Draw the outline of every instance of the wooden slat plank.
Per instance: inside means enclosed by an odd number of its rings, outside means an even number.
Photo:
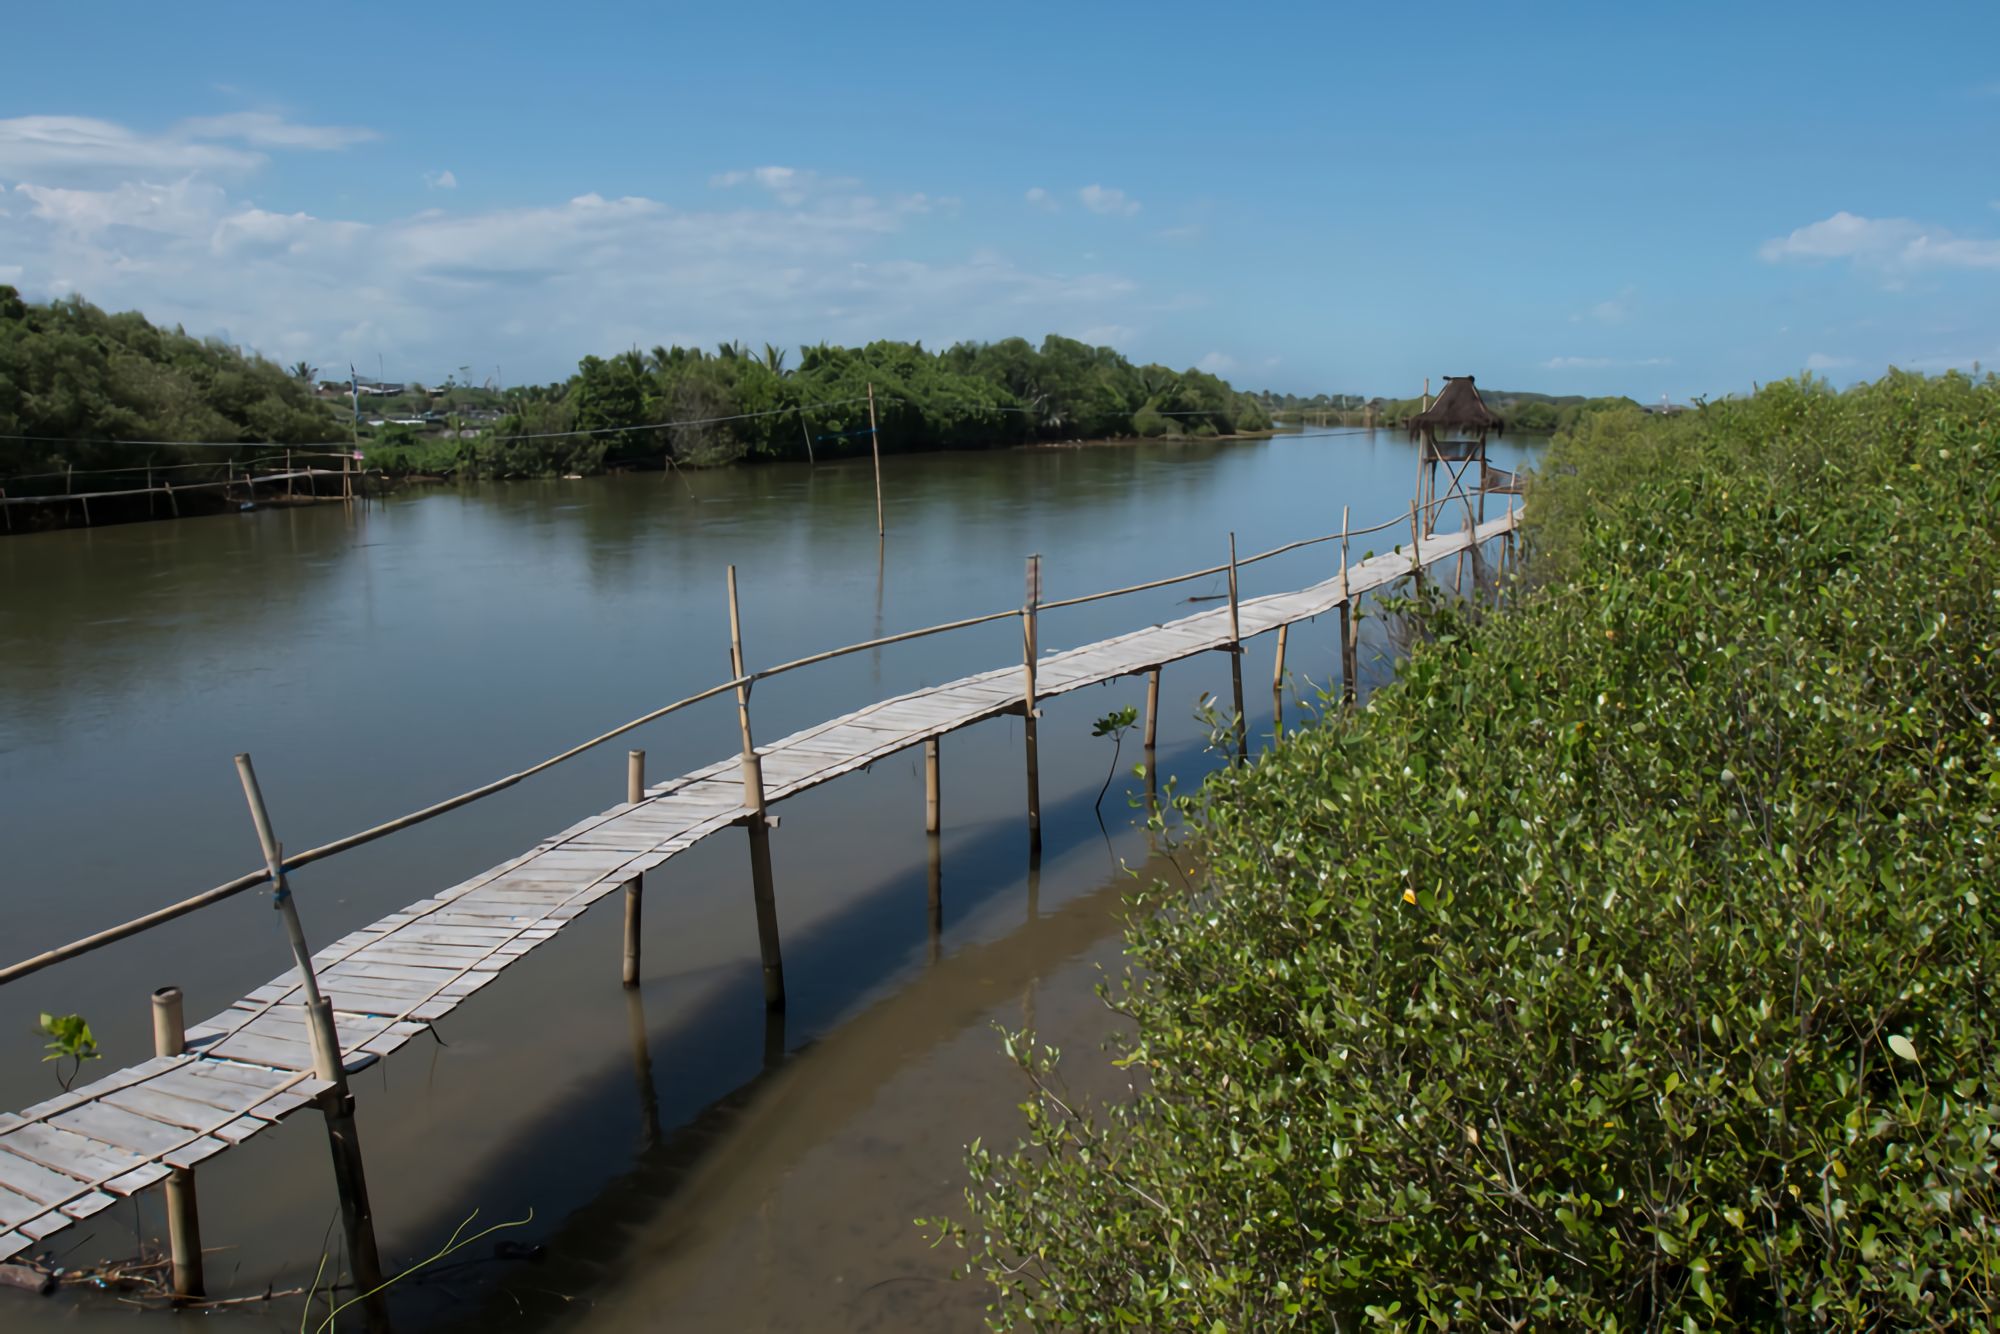
[[[155,1121],[189,1130],[200,1130],[215,1123],[219,1118],[218,1109],[205,1103],[194,1101],[158,1087],[157,1079],[146,1084],[117,1091],[100,1100],[100,1105],[112,1107]]]
[[[125,1172],[142,1165],[143,1157],[128,1150],[47,1124],[31,1123],[0,1136],[0,1147],[48,1167],[85,1180],[99,1180]]]
[[[87,1218],[117,1203],[116,1197],[103,1191],[93,1191],[87,1194],[62,1205],[61,1212],[76,1221]]]
[[[190,1138],[186,1130],[99,1101],[75,1108],[51,1120],[54,1125],[149,1157],[175,1147]]]
[[[170,1174],[170,1168],[158,1163],[146,1163],[130,1172],[104,1183],[105,1190],[118,1195],[129,1196],[163,1179]]]
[[[0,1186],[0,1227],[9,1230],[25,1230],[21,1225],[40,1216],[48,1211],[49,1205]]]
[[[170,1151],[164,1155],[162,1161],[173,1167],[187,1168],[229,1147],[227,1142],[211,1136],[206,1136],[178,1149]]]
[[[214,1048],[218,1054],[252,1060],[295,1071],[310,1071],[313,1067],[313,1057],[309,1045],[302,1041],[283,1041],[251,1033],[236,1033],[225,1039]]]
[[[0,1185],[49,1206],[55,1206],[88,1190],[88,1182],[49,1168],[6,1149],[0,1143]]]

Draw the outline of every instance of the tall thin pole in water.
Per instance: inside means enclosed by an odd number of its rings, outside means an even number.
[[[868,402],[870,426],[871,450],[873,458],[875,495],[878,524],[878,537],[886,533],[884,516],[880,464],[879,439],[872,381],[868,386]]]

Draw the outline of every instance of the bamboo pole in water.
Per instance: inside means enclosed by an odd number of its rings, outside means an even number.
[[[1339,626],[1342,672],[1342,693],[1345,702],[1351,706],[1356,700],[1358,668],[1358,645],[1354,601],[1349,574],[1350,567],[1348,531],[1349,525],[1349,506],[1343,506],[1341,541],[1341,572],[1343,597],[1339,605]]]
[[[879,440],[873,387],[871,382],[868,386],[868,403],[870,426],[871,452],[873,458],[875,497],[878,522],[878,537],[886,533],[884,516],[880,464]]]
[[[1157,734],[1157,724],[1161,671],[1161,666],[1155,666],[1149,670],[1146,703],[1146,715],[1144,737],[1144,749],[1150,753],[1155,749]]]
[[[203,1261],[194,1170],[190,1167],[172,1168],[165,1182],[165,1201],[171,1263],[172,1293],[177,1302],[205,1296]],[[170,1058],[182,1055],[185,1050],[183,995],[180,987],[168,986],[153,991],[151,999],[156,1057]]]
[[[1041,590],[1040,555],[1032,555],[1027,558],[1026,587],[1022,617],[1024,656],[1024,738],[1026,769],[1026,789],[1030,854],[1039,854],[1042,845],[1039,788],[1038,725],[1036,672],[1038,657],[1038,607]]]
[[[925,830],[927,834],[936,835],[941,832],[941,799],[940,738],[932,737],[925,741],[925,769],[926,803]]]
[[[1280,624],[1277,631],[1273,680],[1274,716],[1274,743],[1282,739],[1283,727],[1283,688],[1289,623]]]
[[[760,757],[754,745],[748,707],[750,683],[745,677],[736,569],[732,563],[727,570],[730,622],[732,668],[740,683],[736,689],[742,747],[742,772],[745,824],[749,837],[754,903],[759,939],[766,1010],[782,1010],[786,1003],[769,840],[769,822]]]
[[[1238,759],[1247,760],[1247,733],[1241,663],[1242,651],[1239,612],[1238,569],[1235,534],[1233,530],[1229,535],[1228,595],[1229,599],[1231,672],[1236,721]]]
[[[622,985],[630,989],[640,985],[642,902],[644,883],[642,872],[626,883],[624,895],[624,924],[621,975]],[[645,750],[633,749],[628,751],[627,802],[635,805],[645,800]]]
[[[382,1287],[382,1275],[362,1157],[354,1116],[354,1100],[348,1085],[331,1002],[322,994],[284,868],[281,844],[277,839],[248,753],[235,756],[240,778],[273,887],[273,904],[281,911],[301,982],[317,1076],[331,1085],[320,1101],[326,1120],[349,1257],[355,1283],[366,1294]]]

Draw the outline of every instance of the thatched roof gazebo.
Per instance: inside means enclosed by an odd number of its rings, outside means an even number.
[[[1418,499],[1425,533],[1434,532],[1443,503],[1456,496],[1464,502],[1468,523],[1483,521],[1484,499],[1490,481],[1487,448],[1488,436],[1501,434],[1504,420],[1485,404],[1477,390],[1473,376],[1445,376],[1441,394],[1421,412],[1409,419],[1410,438],[1419,445],[1418,472]],[[1476,519],[1464,476],[1475,462],[1479,465],[1479,513]],[[1437,473],[1441,466],[1446,474],[1445,488],[1440,496]]]

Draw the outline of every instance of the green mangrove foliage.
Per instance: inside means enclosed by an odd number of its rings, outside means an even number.
[[[253,445],[334,442],[347,439],[348,427],[313,396],[311,379],[214,340],[156,327],[135,311],[110,315],[76,296],[43,304],[23,301],[14,287],[0,285],[0,438],[0,446],[0,479],[74,468],[79,471],[192,462],[223,465],[230,451],[101,443],[106,440],[246,442],[242,458],[270,452]],[[38,489],[14,485],[14,495]]]
[[[1177,1329],[1992,1328],[2000,1301],[2000,950],[1994,935],[2000,783],[2000,382],[1896,375],[1839,395],[1808,379],[1662,421],[1630,409],[1594,414],[1553,447],[1529,499],[1531,559],[1504,612],[1435,605],[1401,677],[1354,715],[1334,709],[1253,767],[1221,770],[1185,807],[1200,888],[1150,887],[1128,932],[1132,969],[1107,997],[1133,1024],[1116,1046],[1139,1091],[1111,1107],[1073,1106],[1047,1052],[1011,1044],[1033,1080],[1024,1147],[971,1151],[971,1266],[995,1285],[997,1326]]]
[[[465,443],[465,470],[492,476],[589,470],[611,463],[663,460],[698,466],[752,459],[836,458],[869,451],[867,390],[873,384],[882,446],[887,451],[981,448],[1061,439],[1121,437],[1204,437],[1269,429],[1269,416],[1255,400],[1206,372],[1134,365],[1114,350],[1051,335],[1038,347],[1018,338],[987,344],[961,343],[935,355],[916,343],[879,341],[857,349],[821,344],[803,349],[795,366],[782,349],[725,344],[713,352],[679,346],[585,358],[565,383],[513,392],[516,414],[501,421],[488,439]],[[589,437],[560,437],[563,431],[592,431]]]

